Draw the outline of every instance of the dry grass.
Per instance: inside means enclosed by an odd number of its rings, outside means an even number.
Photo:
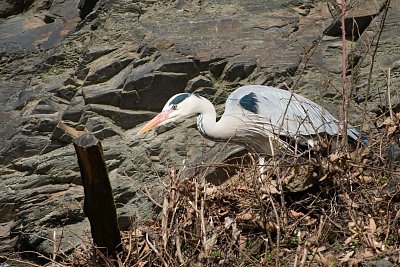
[[[106,258],[94,245],[83,244],[71,255],[40,256],[54,266],[243,266],[363,266],[369,261],[383,258],[395,264],[400,264],[400,171],[399,160],[391,159],[390,147],[394,144],[400,145],[400,113],[393,113],[378,125],[377,132],[369,138],[370,142],[367,147],[362,147],[352,152],[336,152],[326,156],[316,154],[312,157],[285,156],[268,160],[263,167],[265,173],[260,176],[260,167],[254,159],[249,163],[236,166],[239,172],[219,187],[206,183],[204,176],[184,177],[185,169],[191,166],[184,166],[166,178],[163,203],[156,203],[161,209],[159,216],[145,225],[132,224],[131,230],[122,233],[123,252],[115,259]],[[7,258],[8,262],[22,263],[24,261]]]
[[[130,232],[123,232],[124,253],[113,262],[103,257],[93,255],[94,249],[77,252],[63,264],[77,266],[94,266],[99,263],[122,266],[343,266],[357,266],[374,259],[385,258],[394,263],[400,263],[399,220],[400,194],[398,189],[400,176],[400,166],[388,163],[386,152],[390,143],[398,141],[400,112],[380,125],[382,130],[369,140],[375,140],[366,148],[362,148],[350,153],[335,153],[321,160],[287,157],[268,161],[265,166],[265,174],[261,180],[257,164],[241,166],[237,175],[223,185],[215,186],[206,183],[203,177],[183,177],[181,172],[174,173],[168,178],[169,182],[165,189],[161,212],[158,218],[144,226],[135,225]],[[302,192],[294,193],[288,189],[294,181],[305,181],[311,177],[316,178],[314,185]]]

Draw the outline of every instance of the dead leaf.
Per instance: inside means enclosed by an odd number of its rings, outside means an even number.
[[[369,148],[364,146],[365,147],[361,147],[350,153],[351,158],[354,159],[361,159],[369,155],[370,151],[370,149]]]
[[[360,181],[365,184],[368,184],[372,182],[373,181],[373,177],[368,175],[363,175],[361,176],[360,177]]]
[[[353,208],[359,208],[359,205],[352,200],[347,193],[343,193],[339,195],[339,197],[344,203]]]
[[[144,236],[142,229],[138,228],[137,228],[133,231],[132,232],[132,236],[135,237],[139,237]]]
[[[378,124],[378,127],[381,128],[384,126],[391,125],[395,124],[394,123],[394,122],[391,117],[386,117],[384,121],[382,123]]]
[[[348,266],[350,267],[354,266],[358,266],[359,263],[363,261],[360,259],[351,258],[348,263]]]
[[[392,125],[388,127],[387,131],[387,135],[390,136],[391,135],[396,131],[397,127],[396,125]]]
[[[309,218],[309,216],[307,216],[308,218],[306,219],[309,219],[307,223],[304,225],[309,226],[316,224],[318,221],[318,220],[314,218],[312,219]]]
[[[271,184],[266,185],[261,188],[261,192],[263,193],[270,194],[279,194],[281,193],[277,190],[276,186],[271,183]]]
[[[367,248],[364,249],[364,250],[357,252],[356,258],[362,259],[364,260],[374,257],[375,254],[374,253],[371,249]]]
[[[227,230],[235,221],[229,217],[225,217],[224,226]]]
[[[205,188],[205,191],[206,195],[210,196],[211,195],[212,195],[218,191],[218,188],[217,188],[213,186],[214,187],[209,187]]]
[[[336,262],[332,260],[333,256],[329,254],[326,257],[319,252],[315,255],[315,259],[320,262],[322,266],[333,267],[335,263]]]
[[[336,152],[328,156],[328,159],[332,162],[334,162],[338,160],[341,156],[339,153],[340,152]]]
[[[328,176],[328,174],[326,174],[320,178],[319,181],[321,182],[325,180]]]
[[[244,186],[240,185],[242,186],[238,186],[237,185],[236,190],[240,191],[249,192],[255,191],[253,189],[248,187],[249,186]]]
[[[352,255],[353,257],[354,251],[351,251],[349,252],[341,259],[339,260],[343,263],[348,262],[350,259]]]
[[[353,235],[347,238],[344,242],[346,245],[350,244],[358,234],[353,234]]]
[[[380,249],[382,252],[384,249],[384,245],[382,241],[378,242],[374,239],[373,242],[373,246],[374,244],[375,249]]]
[[[289,215],[294,218],[300,218],[304,216],[305,216],[305,214],[301,212],[298,212],[293,210],[289,210]]]
[[[375,233],[377,228],[376,225],[376,224],[373,218],[371,218],[373,217],[369,218],[369,229],[371,233]]]
[[[147,266],[148,261],[146,260],[141,260],[140,262],[139,260],[138,266],[141,267]]]
[[[248,213],[241,214],[238,216],[237,217],[237,218],[242,220],[247,221],[251,220],[253,217],[253,215],[251,213],[247,212]]]

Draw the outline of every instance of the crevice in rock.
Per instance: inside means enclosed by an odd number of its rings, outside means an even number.
[[[79,4],[79,8],[80,12],[79,12],[81,20],[85,19],[86,16],[92,12],[98,1],[99,0],[81,0]]]
[[[373,14],[375,15],[362,16],[358,17],[353,17],[345,18],[345,26],[346,38],[347,40],[356,41],[359,39],[362,34],[368,27],[372,21],[373,19],[377,14]],[[342,35],[341,24],[341,22],[338,18],[334,23],[329,26],[324,32],[326,35],[334,37],[338,37]]]
[[[29,8],[35,0],[16,0],[14,1],[2,1],[2,3],[0,3],[0,18],[6,18],[10,16],[19,14],[24,12],[29,9]]]
[[[51,16],[47,15],[45,15],[43,19],[43,21],[47,24],[53,23],[55,20],[55,18]]]

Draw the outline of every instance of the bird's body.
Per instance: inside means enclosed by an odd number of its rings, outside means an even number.
[[[298,140],[304,143],[316,136],[323,134],[331,136],[340,135],[341,129],[339,121],[321,106],[306,98],[292,92],[272,87],[259,85],[249,85],[238,88],[230,94],[225,104],[225,111],[217,122],[215,109],[211,102],[203,97],[193,94],[182,93],[174,96],[169,100],[160,114],[146,125],[140,132],[144,132],[157,125],[167,123],[171,121],[177,122],[193,114],[198,114],[197,127],[201,134],[207,138],[218,141],[228,141],[249,147],[259,153],[274,155],[278,151],[292,151],[296,150],[293,140]],[[358,136],[354,130],[348,130],[349,139],[357,140]]]

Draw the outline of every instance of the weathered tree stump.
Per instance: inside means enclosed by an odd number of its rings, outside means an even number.
[[[99,249],[106,255],[114,256],[121,251],[121,238],[117,220],[116,209],[106,166],[100,141],[93,134],[84,134],[74,139],[74,145],[77,155],[83,183],[85,196],[84,201],[84,211],[89,220],[91,227],[91,231],[94,242]]]

